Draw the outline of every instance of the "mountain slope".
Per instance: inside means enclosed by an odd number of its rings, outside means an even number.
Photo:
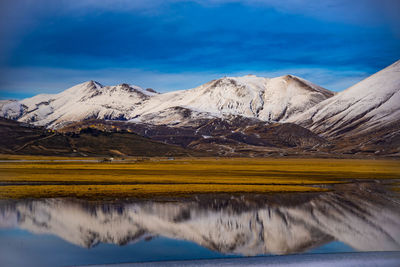
[[[176,156],[203,155],[199,152],[195,152],[177,146],[161,143],[132,133],[124,132],[115,133],[105,132],[90,128],[85,128],[76,133],[64,134],[46,129],[42,127],[35,127],[11,120],[0,118],[0,154],[17,154],[40,155],[79,156]]]
[[[157,125],[135,122],[128,123],[119,121],[89,120],[73,123],[65,127],[57,130],[66,133],[77,133],[83,128],[91,127],[106,132],[110,132],[127,131],[159,141],[201,151],[207,151],[207,153],[223,156],[255,156],[276,155],[294,153],[311,150],[318,146],[323,146],[327,143],[324,139],[312,132],[302,127],[295,124],[283,123],[269,123],[256,119],[233,115],[225,118],[201,119],[192,123],[198,126],[175,127],[164,125]]]
[[[388,126],[400,120],[400,60],[340,93],[316,105],[309,110],[302,114],[289,118],[288,121],[300,124],[318,134],[328,137],[335,137],[346,136],[370,133],[378,129]]]
[[[92,81],[77,85],[58,94],[50,95],[39,95],[17,102],[5,103],[1,109],[0,116],[51,128],[60,128],[72,122],[90,119],[127,120],[140,121],[153,124],[176,125],[187,125],[200,119],[222,118],[232,115],[237,115],[269,121],[281,121],[299,113],[332,96],[332,92],[297,77],[289,75],[270,79],[250,75],[242,77],[228,77],[212,81],[208,83],[193,89],[160,94],[134,86],[123,84],[116,86],[103,86],[96,82]]]

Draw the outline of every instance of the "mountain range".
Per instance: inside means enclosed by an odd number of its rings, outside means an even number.
[[[187,149],[228,156],[305,155],[312,154],[336,156],[349,155],[372,156],[400,156],[400,60],[342,92],[335,93],[296,76],[288,75],[275,78],[264,78],[251,75],[240,77],[226,77],[212,81],[192,89],[159,94],[154,90],[126,84],[114,86],[104,86],[97,82],[91,81],[76,85],[58,94],[42,94],[18,101],[6,100],[0,101],[0,116],[23,123],[54,130],[61,134],[72,133],[78,134],[81,130],[89,127],[106,132],[126,131],[137,134],[155,141],[180,146]]]
[[[5,103],[2,109],[2,116],[20,121],[57,129],[74,122],[91,119],[118,120],[137,122],[145,122],[158,125],[187,125],[194,120],[216,118],[225,118],[230,115],[235,115],[259,119],[263,121],[283,121],[312,107],[316,104],[334,95],[334,93],[299,78],[291,75],[270,79],[249,75],[242,77],[227,77],[212,81],[194,89],[158,94],[153,90],[145,90],[136,86],[125,84],[114,86],[104,86],[97,82],[91,81],[80,84],[54,95],[48,94],[43,94],[19,101]]]

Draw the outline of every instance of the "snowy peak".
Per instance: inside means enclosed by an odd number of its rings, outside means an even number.
[[[117,94],[130,94],[134,97],[139,97],[144,99],[156,94],[145,90],[140,87],[133,85],[131,85],[124,83],[114,86],[105,86],[95,81],[89,81],[84,83],[74,86],[66,90],[60,94],[80,96],[84,99],[92,98],[101,95],[107,95],[111,97]]]
[[[102,89],[104,86],[97,82],[92,80],[74,86],[64,91],[64,92],[73,93],[84,94],[88,92],[98,91]]]
[[[260,111],[259,118],[265,120],[280,121],[284,121],[291,117],[304,111],[324,100],[333,96],[335,94],[330,91],[298,77],[290,75],[287,75],[271,79],[267,85],[264,96],[264,100],[266,104],[261,113]]]
[[[70,97],[72,96],[81,98],[81,101],[84,101],[86,99],[91,98],[102,93],[102,89],[104,86],[97,82],[93,81],[89,81],[77,85],[70,88],[59,94],[57,95],[62,95],[66,97]]]
[[[299,87],[305,90],[324,95],[327,98],[331,98],[334,94],[333,92],[326,89],[322,87],[312,83],[306,80],[296,76],[292,75],[286,75],[284,76],[278,77],[280,78],[288,83],[292,83],[297,87]]]
[[[89,119],[102,119],[127,120],[129,115],[139,104],[156,94],[147,91],[137,86],[125,84],[114,86],[106,86],[94,81],[89,81],[72,87],[58,94],[38,95],[31,98],[25,99],[19,102],[26,108],[23,114],[18,119],[19,121],[32,123],[36,125],[42,125],[56,128],[61,127],[71,122]]]
[[[400,116],[400,60],[393,64],[332,97],[320,103],[304,113],[298,116],[292,117],[289,121],[300,124],[319,134],[327,136],[336,136],[367,132],[387,126],[399,120]]]
[[[86,86],[91,88],[98,89],[98,90],[104,87],[103,85],[96,81],[92,80],[89,81],[84,83],[85,85],[86,83]]]
[[[214,90],[233,89],[238,92],[242,88],[246,88],[255,91],[263,89],[265,84],[268,79],[266,78],[258,77],[254,75],[248,75],[240,77],[226,77],[211,81],[211,82],[207,83],[201,86],[194,89],[200,90],[205,89],[209,90],[216,89]]]
[[[135,117],[146,117],[146,121],[150,119],[155,124],[169,124],[157,115],[166,113],[164,111],[171,110],[177,111],[177,107],[188,110],[187,109],[197,112],[208,113],[208,117],[215,117],[224,118],[233,115],[237,115],[252,118],[256,118],[267,121],[280,121],[286,119],[307,109],[327,98],[333,96],[332,92],[297,77],[288,75],[271,79],[250,75],[239,77],[226,77],[212,81],[193,89],[168,93],[156,96],[152,98],[142,107],[135,111]],[[182,117],[182,114],[176,114],[176,117]]]

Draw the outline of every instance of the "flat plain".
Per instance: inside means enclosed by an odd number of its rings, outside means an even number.
[[[74,197],[92,199],[140,198],[151,198],[157,196],[185,196],[189,194],[208,193],[235,193],[252,192],[256,193],[277,192],[312,192],[329,190],[329,185],[341,183],[353,183],[359,181],[384,181],[391,184],[397,189],[400,178],[400,162],[395,160],[320,159],[224,158],[127,158],[123,160],[115,160],[111,162],[102,162],[97,158],[71,158],[49,157],[11,156],[2,156],[0,164],[0,199],[21,198]]]

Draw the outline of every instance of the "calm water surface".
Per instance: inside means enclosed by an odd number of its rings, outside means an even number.
[[[195,259],[303,253],[323,253],[365,251],[400,251],[400,203],[398,194],[377,183],[352,184],[339,185],[330,192],[316,193],[270,194],[261,195],[241,194],[198,195],[182,199],[170,199],[110,201],[89,201],[73,199],[8,200],[0,200],[0,266],[57,266],[166,260]]]

